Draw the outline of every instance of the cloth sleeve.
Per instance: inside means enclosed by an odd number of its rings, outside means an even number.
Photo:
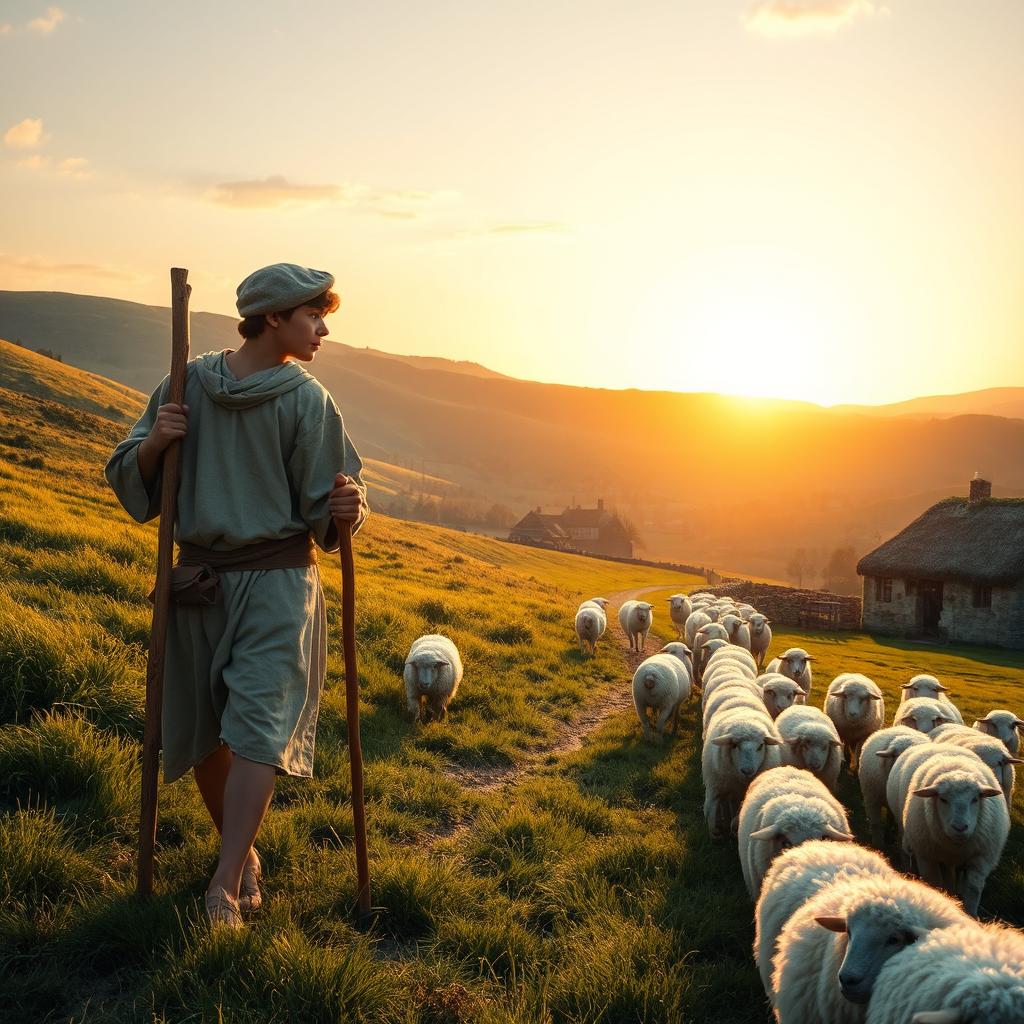
[[[366,520],[369,510],[366,504],[366,486],[361,477],[362,462],[345,430],[340,410],[328,395],[322,417],[299,433],[288,467],[302,519],[309,527],[318,545],[326,552],[336,551],[340,546],[340,539],[329,509],[329,496],[337,473],[343,473],[361,490],[363,501],[359,517],[352,525],[352,534],[356,533]]]
[[[155,423],[159,406],[166,403],[166,395],[169,389],[169,377],[165,377],[162,383],[153,393],[142,416],[133,427],[127,437],[117,445],[104,470],[106,479],[124,509],[138,522],[146,523],[160,514],[162,483],[162,458],[159,463],[156,478],[149,489],[144,482],[138,464],[138,447],[147,436]]]

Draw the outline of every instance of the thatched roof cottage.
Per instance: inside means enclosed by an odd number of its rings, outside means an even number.
[[[1024,649],[1024,499],[992,499],[990,481],[972,479],[969,498],[950,497],[934,505],[893,538],[862,558],[856,568],[863,577],[863,626],[867,631],[909,637],[924,637]]]
[[[528,513],[510,529],[509,540],[546,546],[628,558],[633,558],[633,545],[625,525],[615,513],[605,509],[603,498],[598,500],[596,508],[583,508],[578,505],[567,507],[563,512],[556,514],[544,514],[540,507]]]

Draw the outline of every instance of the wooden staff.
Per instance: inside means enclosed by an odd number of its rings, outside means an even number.
[[[371,905],[368,852],[366,834],[362,758],[359,725],[359,700],[355,640],[355,587],[351,529],[351,522],[335,519],[340,539],[340,554],[342,578],[342,611],[344,666],[346,686],[346,713],[351,772],[353,814],[358,886],[357,901],[359,917],[364,920],[369,914]]]
[[[144,730],[137,891],[142,897],[152,894],[157,817],[157,801],[164,660],[167,628],[170,606],[170,584],[173,550],[173,535],[179,479],[180,441],[169,443],[162,457],[161,509],[159,522],[157,576],[147,667],[145,724]],[[172,268],[170,272],[172,299],[172,349],[169,390],[164,403],[183,404],[189,351],[189,330],[188,307],[191,288],[187,283],[188,269]]]

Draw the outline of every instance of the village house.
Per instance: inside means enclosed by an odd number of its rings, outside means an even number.
[[[579,505],[566,507],[564,511],[556,514],[544,513],[539,505],[527,514],[510,529],[509,540],[568,550],[630,558],[633,557],[633,544],[623,523],[616,514],[605,509],[603,498],[598,500],[596,508],[583,508]]]
[[[860,560],[856,569],[863,578],[863,628],[868,631],[910,638],[930,638],[1024,649],[1024,499],[992,499],[990,482],[977,478],[971,481],[969,498],[951,497],[935,504],[904,530]]]

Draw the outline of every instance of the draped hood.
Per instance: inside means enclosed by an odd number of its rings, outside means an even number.
[[[200,383],[210,399],[220,406],[236,409],[250,408],[290,391],[315,378],[295,362],[291,361],[257,372],[239,380],[229,370],[225,361],[226,352],[210,352],[197,357],[193,364]]]

